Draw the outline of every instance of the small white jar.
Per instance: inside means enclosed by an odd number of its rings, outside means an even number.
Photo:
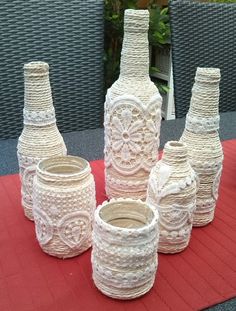
[[[122,299],[133,299],[142,295],[149,291],[153,285],[157,268],[158,222],[158,214],[156,210],[140,200],[124,199],[113,199],[109,201],[106,201],[96,209],[94,220],[93,242],[92,257],[93,279],[98,289],[104,294],[113,298]]]

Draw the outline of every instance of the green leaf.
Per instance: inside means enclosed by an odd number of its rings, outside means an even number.
[[[161,71],[156,67],[150,67],[149,70],[150,74],[157,73]]]
[[[166,15],[168,12],[168,7],[164,8],[163,8],[160,13],[160,15]]]

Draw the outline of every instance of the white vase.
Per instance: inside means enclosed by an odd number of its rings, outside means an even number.
[[[219,127],[219,94],[220,70],[216,68],[197,68],[195,82],[192,91],[192,96],[189,111],[186,117],[186,122],[184,131],[180,140],[187,145],[190,162],[198,176],[199,180],[199,186],[197,194],[197,198],[196,209],[194,213],[194,226],[205,226],[213,220],[216,203],[218,196],[218,191],[222,169],[223,153],[218,131]]]
[[[94,211],[96,207],[95,190],[95,185],[94,180],[89,163],[82,158],[71,156],[50,158],[40,161],[37,166],[36,175],[34,180],[33,199],[33,213],[35,222],[36,234],[39,243],[43,251],[53,256],[61,258],[67,258],[77,256],[86,250],[91,246],[92,226]]]
[[[65,155],[67,151],[62,137],[58,130],[56,123],[55,112],[53,105],[52,97],[49,79],[49,67],[47,63],[41,62],[31,62],[24,65],[25,92],[24,101],[24,127],[18,141],[17,152],[19,167],[22,186],[21,190],[22,198],[22,205],[24,209],[25,216],[31,220],[33,220],[32,207],[32,192],[33,178],[35,174],[36,165],[41,159],[56,156]]]
[[[149,52],[148,37],[149,15],[148,10],[126,10],[124,20],[124,37],[121,56],[120,75],[118,79],[107,92],[105,106],[104,126],[105,130],[105,147],[104,151],[105,163],[105,173],[106,193],[109,198],[124,197],[139,199],[145,199],[146,195],[147,182],[150,171],[157,161],[158,153],[161,116],[161,109],[162,99],[156,86],[150,79],[149,74]]]
[[[133,299],[143,295],[150,290],[154,283],[157,266],[158,222],[158,214],[156,210],[140,200],[124,199],[111,199],[110,202],[106,201],[95,210],[93,237],[92,259],[93,277],[96,286],[101,292],[110,297],[120,299]]]
[[[151,172],[148,185],[147,198],[147,203],[156,208],[159,214],[159,225],[160,235],[158,247],[158,251],[164,253],[176,253],[185,249],[189,243],[192,229],[193,217],[193,213],[196,207],[196,175],[194,171],[191,167],[187,157],[187,147],[182,143],[174,141],[170,141],[165,144],[164,150],[162,158],[155,166]]]

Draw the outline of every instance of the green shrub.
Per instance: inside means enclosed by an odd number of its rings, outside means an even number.
[[[105,86],[105,90],[110,87],[113,83],[118,78],[119,74],[120,58],[123,36],[123,25],[124,13],[125,9],[138,9],[137,0],[104,0],[105,8],[105,32],[104,55],[104,64]],[[169,42],[170,36],[170,30],[168,8],[161,8],[153,2],[155,0],[150,0],[148,7],[150,14],[149,39],[149,43],[153,46],[162,46]],[[151,70],[155,70],[153,67]]]

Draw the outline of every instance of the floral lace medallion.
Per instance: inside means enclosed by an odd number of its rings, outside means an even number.
[[[149,172],[157,160],[157,156],[159,143],[159,131],[161,115],[160,102],[160,96],[158,95],[153,97],[146,107],[137,97],[129,95],[117,97],[115,100],[111,101],[108,92],[106,104],[107,110],[105,116],[105,163],[106,167],[112,166],[120,173],[124,175],[131,175],[142,169]]]

